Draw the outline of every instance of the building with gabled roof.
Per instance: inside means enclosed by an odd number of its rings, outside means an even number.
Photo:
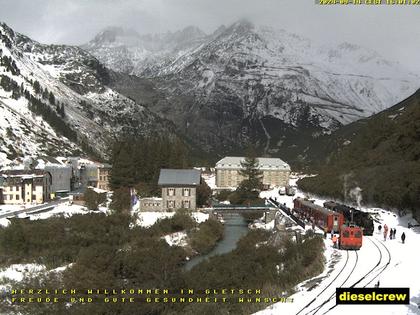
[[[277,186],[278,187],[287,186],[291,170],[289,165],[279,158],[268,158],[258,157],[259,167],[258,167],[263,173],[262,181],[265,188]],[[244,178],[240,175],[239,171],[243,169],[241,163],[245,162],[245,157],[225,157],[216,163],[215,170],[216,168],[216,186],[222,189],[237,188]]]
[[[49,172],[42,170],[4,170],[0,174],[2,185],[1,189],[2,193],[3,203],[6,204],[16,205],[20,204],[31,203],[41,204],[50,200],[51,193],[52,177]]]
[[[158,184],[162,189],[162,209],[166,209],[169,211],[181,208],[192,210],[196,210],[196,188],[200,183],[201,175],[201,171],[194,169],[161,169]]]

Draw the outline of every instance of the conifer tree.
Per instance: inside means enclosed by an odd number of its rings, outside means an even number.
[[[40,93],[41,89],[39,82],[37,80],[33,83],[33,87],[36,94]]]
[[[239,187],[239,191],[246,195],[250,197],[256,195],[257,197],[262,188],[262,171],[259,170],[259,163],[254,150],[249,148],[247,156],[241,164],[242,169],[239,171],[239,175],[240,175],[245,179],[240,183]]]
[[[53,93],[51,92],[49,92],[49,101],[51,105],[55,105],[55,97]]]
[[[59,114],[63,119],[65,116],[65,111],[64,104],[61,104],[61,106],[59,106]]]

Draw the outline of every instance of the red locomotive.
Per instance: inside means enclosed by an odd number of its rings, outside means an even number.
[[[344,249],[360,249],[362,245],[362,241],[363,237],[362,229],[360,227],[353,225],[343,225],[341,228],[340,232],[339,243],[339,248]]]
[[[307,219],[320,228],[327,232],[339,233],[339,247],[343,249],[359,249],[362,245],[362,238],[363,234],[361,228],[353,224],[345,225],[345,220],[343,214],[325,208],[317,205],[307,199],[297,198],[294,201],[294,211],[298,213],[302,217]]]

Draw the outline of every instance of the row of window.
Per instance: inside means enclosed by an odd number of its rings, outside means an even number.
[[[182,201],[182,207],[186,209],[192,208],[191,207],[191,202],[189,200],[186,200]],[[167,207],[168,209],[172,209],[176,207],[175,201],[173,200],[169,200],[171,201],[167,201]]]
[[[9,186],[9,190],[11,191],[15,191],[19,192],[20,190],[20,186]]]
[[[144,206],[147,207],[160,207],[160,203],[155,202],[153,203],[144,203]]]
[[[187,197],[191,196],[191,189],[189,188],[183,188],[182,191],[182,196]],[[168,188],[167,191],[167,196],[175,196],[176,192],[176,189],[174,188]]]
[[[5,194],[3,197],[3,198],[5,201],[8,200],[12,201],[13,200],[18,200],[22,199],[20,197],[20,195],[16,195],[10,194],[12,195]],[[32,195],[32,199],[34,200],[36,199],[36,195]],[[12,197],[16,196],[15,197],[15,198]]]
[[[21,190],[21,186],[7,186],[9,187],[9,191],[13,191],[20,192]],[[32,185],[32,190],[34,191],[36,190],[36,186],[34,185]]]

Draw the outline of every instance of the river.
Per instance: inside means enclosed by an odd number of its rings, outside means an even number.
[[[210,257],[223,254],[230,252],[236,248],[237,241],[248,233],[249,229],[247,223],[241,215],[234,216],[225,218],[224,231],[224,235],[222,240],[218,242],[214,249],[207,254],[194,257],[189,261],[188,261],[184,267],[185,270],[191,270],[195,266]]]

